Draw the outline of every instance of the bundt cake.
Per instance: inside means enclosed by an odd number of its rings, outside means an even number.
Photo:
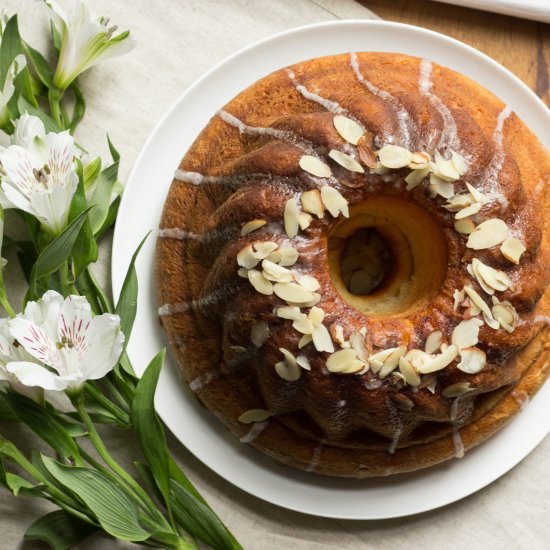
[[[541,144],[511,109],[489,91],[462,75],[424,59],[389,53],[354,53],[308,60],[272,73],[246,89],[213,116],[180,163],[165,204],[157,239],[156,278],[160,320],[187,384],[202,403],[216,415],[239,440],[293,467],[328,475],[358,477],[378,476],[417,470],[463,454],[501,428],[543,383],[548,373],[549,233],[545,218],[549,202],[550,158]]]

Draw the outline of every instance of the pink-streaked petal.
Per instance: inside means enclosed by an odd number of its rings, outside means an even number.
[[[51,191],[40,193],[34,193],[30,198],[30,204],[35,213],[36,217],[41,221],[43,225],[55,234],[59,233],[64,229],[67,224],[69,210],[73,195],[76,188],[54,187]]]
[[[28,302],[23,317],[40,326],[49,336],[52,340],[57,341],[58,331],[58,320],[64,300],[63,296],[57,292],[49,289],[38,302]]]
[[[77,352],[79,357],[83,356],[88,348],[89,332],[90,326],[92,321],[91,308],[85,297],[74,295],[70,295],[63,303],[58,319],[58,324],[57,335],[58,341],[66,340],[71,342],[72,349]]]
[[[2,187],[5,193],[10,185],[20,192],[25,198],[29,199],[33,193],[43,191],[43,187],[36,179],[33,169],[41,169],[40,160],[33,155],[26,149],[18,145],[11,145],[1,152],[0,157],[1,162],[6,174],[2,179]]]
[[[69,386],[70,382],[61,378],[38,364],[30,362],[12,362],[7,364],[6,368],[8,372],[14,375],[20,382],[26,386],[35,386],[40,387],[46,390],[61,391],[65,389]]]
[[[9,328],[12,335],[23,348],[33,357],[58,371],[60,374],[64,374],[61,363],[58,350],[54,342],[42,328],[28,320],[20,317],[9,320]]]
[[[48,133],[44,139],[45,148],[48,156],[45,161],[50,170],[48,185],[50,189],[57,187],[67,187],[71,189],[75,188],[78,181],[74,160],[76,155],[76,150],[73,137],[67,131],[59,133]]]
[[[93,380],[101,378],[114,368],[119,358],[123,348],[124,336],[120,328],[120,319],[117,315],[103,314],[92,319],[90,331],[88,351],[81,364],[80,367],[85,378]]]

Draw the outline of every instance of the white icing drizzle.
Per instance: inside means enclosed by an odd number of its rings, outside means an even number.
[[[158,308],[158,316],[167,316],[177,314],[184,313],[189,310],[189,302],[181,302],[179,303],[168,303],[164,304]]]
[[[496,200],[501,203],[501,209],[506,210],[508,206],[508,201],[504,195],[500,192],[499,179],[500,172],[504,163],[503,136],[504,123],[512,112],[510,106],[506,105],[502,111],[498,115],[494,132],[492,137],[495,149],[495,153],[490,163],[484,171],[480,180],[483,186],[487,189],[489,197]]]
[[[187,240],[191,239],[200,240],[202,239],[201,235],[194,233],[178,228],[164,228],[158,230],[157,235],[160,238],[165,238],[179,240]]]
[[[348,111],[341,107],[337,102],[330,100],[310,91],[304,86],[297,81],[295,74],[289,67],[285,70],[296,89],[303,97],[320,105],[329,111],[338,114],[349,116]]]
[[[519,392],[515,390],[511,392],[511,396],[515,399],[519,406],[521,411],[530,401],[529,395],[524,391],[520,390]]]
[[[420,80],[419,78],[420,93],[426,97],[438,112],[442,118],[443,126],[436,148],[449,153],[452,151],[460,152],[460,139],[458,135],[456,123],[449,108],[443,102],[438,96],[431,92],[432,83],[431,78],[432,65],[431,61],[427,59],[422,59],[420,67]],[[431,136],[429,146],[432,146],[432,138]]]
[[[312,457],[307,467],[306,466],[306,471],[311,472],[313,472],[318,464],[320,459],[324,444],[322,443],[321,443],[315,447]]]
[[[250,443],[254,441],[267,427],[269,423],[269,419],[261,422],[254,422],[249,432],[240,438],[240,442],[245,443]]]
[[[533,318],[532,322],[541,322],[547,324],[545,325],[550,325],[550,316],[538,315],[537,315]]]
[[[458,458],[463,458],[465,453],[465,449],[460,434],[458,426],[454,425],[453,430],[452,438],[455,451],[454,457]]]
[[[399,130],[401,135],[399,137],[390,135],[385,138],[385,143],[394,143],[408,149],[412,148],[411,137],[411,129],[416,127],[408,112],[397,98],[387,91],[381,89],[376,86],[363,75],[360,69],[356,52],[350,53],[350,64],[359,82],[365,86],[372,94],[387,102],[395,113],[398,123]]]
[[[197,392],[201,390],[205,386],[210,383],[214,379],[221,374],[217,371],[208,371],[197,377],[188,384],[190,388],[193,392]]]
[[[392,439],[388,448],[389,454],[394,454],[402,434],[403,428],[403,422],[398,413],[395,407],[391,402],[389,398],[386,398],[386,405],[393,432]]]
[[[238,129],[241,134],[258,135],[266,135],[285,141],[291,140],[294,136],[291,132],[268,127],[257,127],[248,125],[238,118],[225,110],[220,110],[216,113],[223,121]]]
[[[217,176],[208,176],[201,174],[197,172],[186,171],[179,169],[175,173],[174,178],[179,181],[192,184],[198,186],[204,183],[220,183],[224,179]]]

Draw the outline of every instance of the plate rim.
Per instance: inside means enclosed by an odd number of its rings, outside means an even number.
[[[347,19],[343,20],[322,22],[299,26],[276,33],[248,45],[221,60],[192,83],[182,92],[159,120],[145,141],[134,163],[127,180],[114,231],[113,239],[111,268],[111,279],[114,298],[118,299],[125,271],[126,261],[120,262],[120,258],[130,254],[118,252],[123,246],[124,239],[122,223],[118,223],[127,217],[127,209],[131,208],[129,198],[133,186],[138,186],[139,176],[139,166],[145,161],[149,149],[171,117],[181,106],[190,95],[214,74],[249,52],[286,37],[297,35],[322,28],[336,29],[351,25],[385,27],[399,31],[412,32],[446,42],[458,50],[465,49],[470,53],[488,63],[504,77],[513,80],[523,93],[527,92],[532,107],[541,111],[550,123],[550,111],[536,94],[514,74],[484,53],[453,38],[431,30],[402,23],[375,20]],[[397,518],[433,510],[460,500],[486,487],[505,474],[530,454],[537,445],[546,437],[547,433],[530,444],[528,451],[501,471],[479,485],[460,494],[441,499],[438,503],[405,512],[364,516],[339,515],[335,513],[312,511],[264,495],[250,487],[244,486],[240,480],[235,480],[218,471],[184,443],[171,426],[172,423],[161,412],[156,401],[159,415],[178,441],[203,464],[218,475],[241,490],[265,501],[293,511],[321,517],[352,520],[366,520]],[[543,144],[543,138],[536,134]]]

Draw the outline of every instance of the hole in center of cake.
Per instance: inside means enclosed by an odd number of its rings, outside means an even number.
[[[406,316],[423,307],[439,293],[447,272],[449,253],[442,228],[428,211],[414,203],[395,196],[380,196],[351,207],[349,219],[339,219],[332,227],[328,236],[328,255],[329,269],[334,286],[346,302],[361,312],[371,316]]]
[[[368,295],[381,288],[391,266],[390,250],[387,243],[375,228],[361,228],[350,236],[342,252],[340,268],[343,280],[349,292],[355,295]]]

